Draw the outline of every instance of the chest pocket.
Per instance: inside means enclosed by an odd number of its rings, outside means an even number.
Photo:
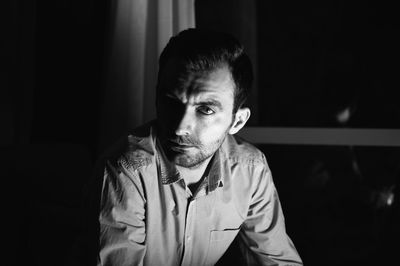
[[[226,251],[238,233],[240,229],[241,228],[239,228],[235,229],[215,230],[210,231],[210,234],[208,252],[206,261],[206,265],[213,265],[217,263],[217,262],[222,256]]]

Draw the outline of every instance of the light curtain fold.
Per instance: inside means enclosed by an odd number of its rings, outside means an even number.
[[[108,44],[106,48],[107,61],[106,74],[102,105],[102,109],[99,141],[100,147],[107,146],[126,131],[154,118],[155,118],[155,90],[158,67],[158,56],[167,43],[170,37],[176,34],[183,29],[195,27],[194,0],[114,0],[111,5],[110,27]]]

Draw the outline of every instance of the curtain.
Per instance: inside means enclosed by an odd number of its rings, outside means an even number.
[[[110,29],[106,49],[107,61],[105,84],[102,102],[101,113],[99,143],[99,148],[102,149],[110,144],[129,130],[143,123],[155,118],[155,89],[157,76],[159,55],[167,43],[170,37],[187,28],[195,27],[194,0],[115,0],[111,2]]]

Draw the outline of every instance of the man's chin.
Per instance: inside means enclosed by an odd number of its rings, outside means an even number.
[[[197,156],[192,156],[184,154],[178,154],[180,155],[176,155],[172,160],[173,164],[174,163],[178,166],[186,168],[196,168],[202,164],[207,158],[201,158]]]
[[[201,165],[204,161],[210,157],[200,152],[198,148],[194,147],[183,148],[179,147],[167,147],[169,146],[165,147],[165,151],[168,158],[171,162],[178,166],[186,168],[195,168]]]
[[[172,162],[176,164],[177,166],[186,167],[192,167],[198,164],[194,159],[187,155],[177,154],[172,160]]]

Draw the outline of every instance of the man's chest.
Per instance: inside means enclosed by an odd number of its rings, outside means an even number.
[[[182,259],[182,264],[204,264],[215,263],[229,246],[239,231],[241,225],[244,220],[244,215],[238,211],[242,207],[238,206],[238,199],[233,195],[219,188],[212,192],[205,195],[194,198],[190,197],[184,187],[177,184],[166,186],[162,186],[157,189],[153,189],[148,195],[146,202],[146,233],[147,237],[146,242],[152,253],[157,254],[161,254],[168,253],[170,257],[174,257],[175,263]]]

